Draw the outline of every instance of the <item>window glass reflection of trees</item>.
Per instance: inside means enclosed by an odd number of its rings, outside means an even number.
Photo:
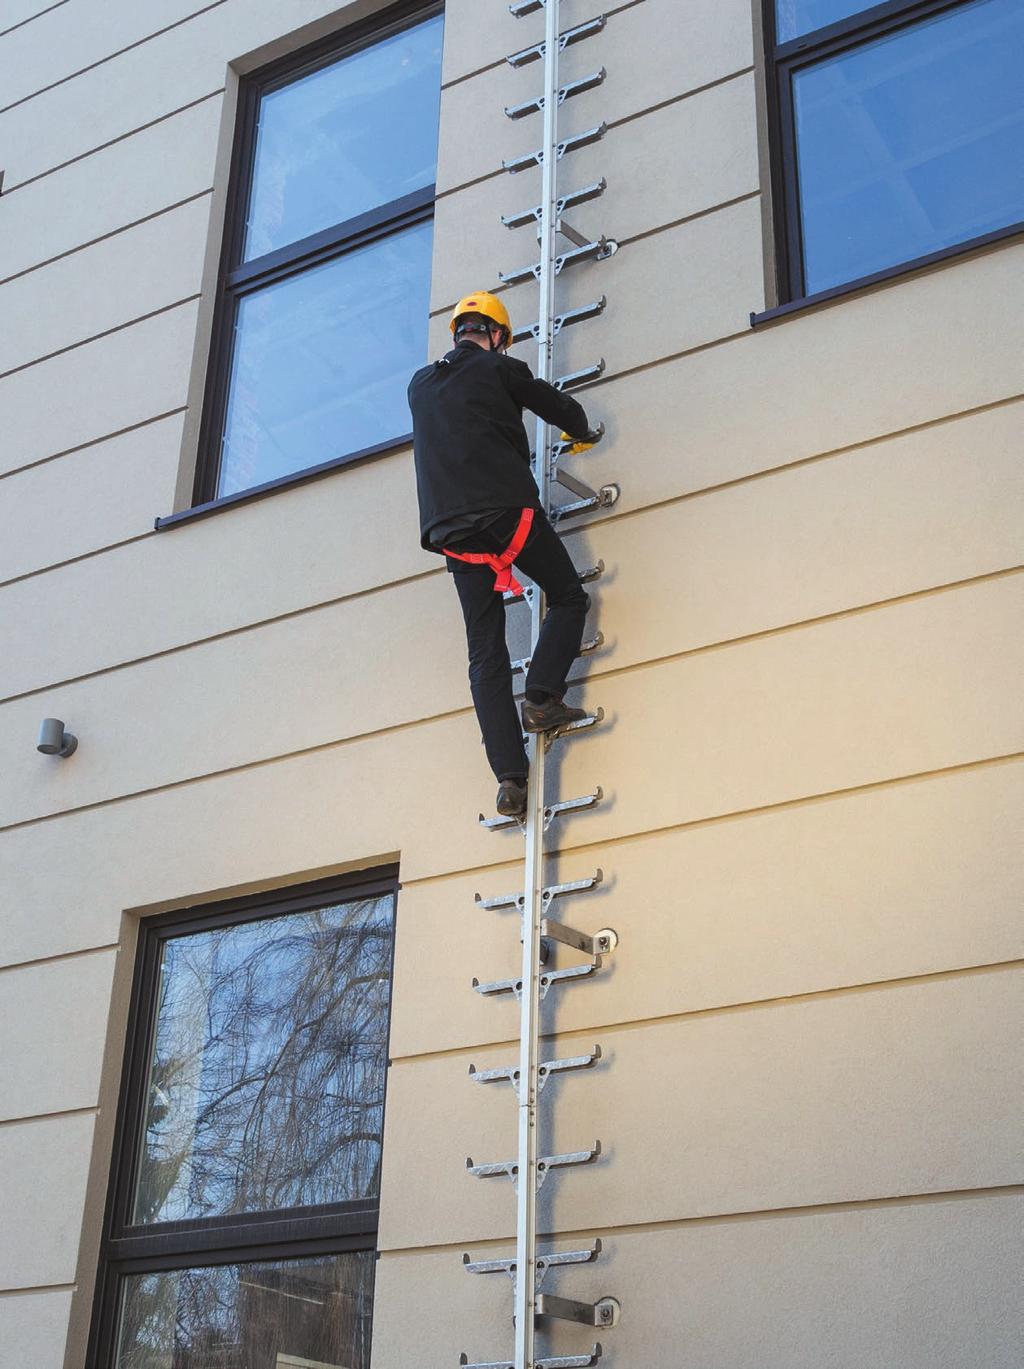
[[[390,981],[392,906],[390,897],[337,905],[168,939],[164,947],[147,1110],[134,1209],[136,1223],[154,1223],[373,1198],[378,1192]]]
[[[312,1365],[335,1369],[368,1369],[374,1265],[372,1250],[303,1260],[250,1263],[136,1275],[125,1278],[116,1369],[281,1369]]]

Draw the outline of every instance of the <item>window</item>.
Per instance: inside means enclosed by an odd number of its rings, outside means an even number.
[[[1024,228],[1024,4],[1019,0],[893,2],[867,7],[855,0],[766,0],[779,296],[782,302],[812,297],[922,264]]]
[[[155,917],[142,923],[89,1360],[90,1369],[279,1369],[310,1364],[368,1369],[386,1072],[396,875],[388,871],[344,885],[333,882]]]
[[[412,428],[406,400],[408,378],[426,356],[443,17],[438,4],[404,3],[339,46],[290,58],[242,85],[209,383],[203,418],[194,502],[203,503],[395,446]]]

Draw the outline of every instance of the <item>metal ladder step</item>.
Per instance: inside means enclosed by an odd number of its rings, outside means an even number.
[[[570,135],[558,143],[555,148],[556,160],[560,160],[570,152],[592,144],[602,139],[607,131],[607,123],[602,123],[580,133]],[[516,174],[533,166],[543,166],[546,152],[541,148],[511,159],[503,160],[502,168],[512,174]]]
[[[541,1001],[545,998],[549,989],[554,985],[572,980],[588,978],[601,968],[600,956],[595,956],[591,963],[583,965],[548,971],[541,974],[539,982],[539,994]],[[523,978],[510,978],[482,983],[474,977],[471,987],[483,996],[491,997],[512,994],[519,1000],[523,987]]]
[[[555,316],[552,325],[552,335],[556,336],[566,327],[572,326],[597,316],[606,308],[607,298],[602,295],[597,300]],[[539,321],[513,333],[513,342],[521,342],[530,337],[539,339],[544,330],[543,322]]]
[[[598,71],[568,83],[557,90],[556,97],[558,105],[562,105],[567,99],[595,88],[604,82],[608,73],[602,66]],[[542,95],[531,99],[515,106],[506,106],[504,111],[507,117],[514,120],[536,113],[542,112],[547,99]]]
[[[564,269],[590,260],[605,261],[616,253],[619,245],[617,241],[603,237],[593,240],[584,240],[555,259],[554,268],[557,277]],[[528,266],[516,269],[510,272],[499,272],[499,280],[506,285],[514,286],[532,278],[540,279],[541,263],[534,263]]]
[[[600,1343],[596,1343],[589,1354],[538,1358],[534,1360],[533,1369],[582,1369],[597,1364],[603,1352]],[[494,1362],[470,1362],[465,1354],[461,1354],[459,1364],[465,1369],[516,1369],[513,1361],[507,1359]]]
[[[503,597],[506,605],[530,601],[534,593],[534,586],[528,586],[521,592],[515,593],[511,591],[506,591]],[[597,579],[604,573],[605,567],[603,560],[599,560],[596,565],[578,573],[581,583],[590,583]]]
[[[579,656],[591,654],[603,645],[605,640],[602,633],[598,632],[595,636],[583,642],[580,647]],[[529,669],[532,659],[528,656],[511,661],[512,674],[524,673]]]
[[[583,1150],[541,1157],[536,1161],[537,1179],[537,1190],[541,1188],[548,1174],[555,1169],[573,1167],[591,1163],[597,1160],[601,1154],[601,1141],[596,1140],[593,1147]],[[467,1157],[466,1164],[467,1172],[473,1176],[482,1179],[500,1177],[507,1177],[517,1184],[519,1169],[518,1162],[514,1160],[478,1165],[473,1163],[472,1157]]]
[[[600,180],[558,199],[556,203],[556,215],[560,218],[565,209],[588,202],[599,197],[607,188],[607,181],[603,177]],[[527,210],[514,214],[501,216],[501,222],[507,227],[511,229],[525,226],[530,223],[539,224],[542,216],[542,206],[535,206]]]
[[[557,36],[558,52],[564,51],[568,46],[601,32],[606,24],[606,17],[601,15],[562,32]],[[519,68],[538,60],[543,60],[546,55],[546,40],[507,56],[505,61],[514,68]]]
[[[601,1047],[596,1045],[594,1051],[589,1054],[544,1062],[538,1068],[538,1088],[542,1089],[551,1075],[562,1072],[592,1068],[601,1058]],[[484,1083],[508,1081],[519,1091],[520,1072],[517,1066],[503,1066],[479,1072],[473,1063],[469,1065],[469,1075],[475,1082]]]
[[[591,794],[568,800],[563,800],[546,806],[544,810],[544,831],[546,832],[554,819],[564,813],[585,810],[596,806],[603,797],[603,790],[599,785]],[[502,830],[512,828],[519,828],[525,832],[525,824],[518,818],[500,816],[488,819],[479,814],[479,823],[490,830]]]

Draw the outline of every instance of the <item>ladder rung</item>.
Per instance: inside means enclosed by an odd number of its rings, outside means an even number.
[[[596,1046],[594,1052],[590,1054],[544,1062],[538,1065],[538,1090],[542,1089],[550,1076],[556,1073],[588,1068],[592,1067],[601,1057],[601,1046]],[[482,1083],[495,1082],[508,1082],[518,1089],[520,1074],[518,1066],[504,1066],[479,1072],[472,1063],[469,1067],[469,1075],[476,1082]]]
[[[579,573],[579,577],[582,583],[589,583],[597,579],[603,574],[605,567],[603,560],[600,560],[594,567],[590,567]],[[533,593],[533,587],[529,586],[521,593],[514,593],[507,590],[503,596],[506,604],[511,604],[531,600]]]
[[[603,872],[599,867],[593,876],[578,880],[545,887],[542,892],[542,902],[545,910],[555,898],[574,893],[591,891],[603,881]],[[515,907],[522,911],[525,905],[525,897],[523,893],[505,894],[485,899],[477,892],[473,899],[479,907],[486,909],[498,909]]]
[[[556,214],[560,217],[565,209],[590,201],[600,196],[608,186],[606,180],[602,178],[597,182],[593,183],[578,191],[572,192],[558,199],[556,203]],[[501,222],[510,229],[525,226],[532,222],[540,222],[543,212],[543,206],[536,206],[512,215],[501,215]]]
[[[556,741],[591,729],[604,720],[604,708],[598,708],[595,712],[583,718],[547,732],[543,734],[545,751],[549,750],[552,744]]]
[[[601,1358],[603,1351],[600,1342],[595,1344],[590,1354],[568,1356],[546,1357],[534,1360],[534,1369],[585,1369],[598,1363]]]
[[[562,1252],[554,1252],[537,1256],[536,1263],[538,1285],[542,1282],[548,1268],[553,1267],[592,1262],[599,1257],[603,1246],[600,1238],[596,1238],[592,1248]],[[514,1278],[517,1270],[517,1262],[514,1257],[502,1259],[473,1261],[468,1253],[463,1253],[463,1265],[467,1272],[478,1274],[502,1272]]]
[[[553,381],[555,388],[562,390],[566,390],[601,376],[606,368],[606,361],[602,357],[597,363],[562,376]]]
[[[558,37],[558,50],[563,51],[567,47],[599,32],[605,27],[606,19],[603,14],[563,32]],[[544,58],[546,47],[546,41],[541,42],[507,56],[505,60],[511,67],[518,68]]]
[[[560,87],[557,93],[557,105],[561,105],[568,99],[597,87],[606,79],[607,71],[602,66],[599,70]],[[512,107],[505,107],[505,114],[512,120],[525,117],[533,113],[542,112],[545,104],[545,97],[542,95]]]
[[[510,12],[513,16],[518,18],[523,17],[544,7],[546,0],[516,0],[516,3],[510,3],[508,7]]]
[[[542,1186],[548,1174],[554,1169],[591,1163],[601,1155],[601,1143],[598,1139],[590,1149],[541,1157],[536,1161],[537,1185],[538,1190]],[[514,1160],[478,1165],[474,1164],[471,1157],[467,1157],[466,1166],[468,1172],[475,1177],[481,1178],[508,1177],[517,1182],[519,1170],[518,1163]]]
[[[505,1360],[494,1362],[470,1362],[467,1355],[463,1352],[460,1356],[459,1363],[464,1369],[515,1369],[515,1365],[510,1360]]]
[[[587,241],[556,257],[554,263],[554,272],[556,276],[565,268],[590,260],[606,260],[618,250],[618,244],[615,240],[602,237],[600,239]],[[499,272],[499,279],[503,284],[514,285],[533,278],[539,279],[542,267],[540,262],[509,272]]]
[[[604,644],[604,638],[602,633],[598,632],[594,637],[582,643],[578,655],[582,656],[591,653]],[[513,674],[527,672],[531,663],[532,657],[524,657],[511,662],[511,667]]]
[[[596,959],[594,963],[543,972],[539,978],[539,995],[542,1000],[553,985],[564,981],[588,977],[601,967]],[[491,997],[512,994],[518,999],[522,992],[523,982],[520,977],[499,980],[482,983],[474,977],[472,981],[472,988],[483,996]]]
[[[547,831],[554,819],[564,813],[588,809],[597,805],[603,797],[603,790],[599,785],[593,793],[574,799],[560,801],[547,806],[544,811],[544,830]],[[518,818],[500,816],[488,819],[479,814],[479,823],[490,830],[502,830],[513,827],[518,827],[525,832],[525,823]]]
[[[621,491],[617,484],[610,484],[601,487],[599,491],[588,496],[564,505],[554,506],[549,511],[549,517],[553,525],[570,517],[576,516],[595,508],[609,507],[616,503]]]
[[[556,147],[556,159],[560,160],[568,153],[589,145],[603,138],[607,130],[607,123],[602,123],[580,133],[571,135],[558,143]],[[503,160],[501,167],[512,174],[516,174],[534,165],[543,166],[545,151],[541,148],[508,160]]]
[[[570,453],[575,441],[571,439],[567,441],[560,440],[550,444],[549,457],[551,464],[551,474],[557,479],[557,463],[564,457]],[[607,435],[604,422],[599,422],[593,431],[593,440],[590,446],[596,446]],[[531,451],[531,462],[535,456],[535,452]]]
[[[555,316],[552,323],[552,337],[558,336],[562,329],[590,319],[604,312],[608,299],[603,295],[597,300]],[[541,322],[537,322],[513,334],[513,342],[523,341],[530,337],[538,339],[544,330]]]

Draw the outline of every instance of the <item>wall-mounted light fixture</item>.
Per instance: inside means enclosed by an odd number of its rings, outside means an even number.
[[[63,721],[53,718],[47,718],[41,723],[37,746],[37,750],[45,754],[55,754],[65,758],[70,756],[76,749],[78,744],[77,738],[65,730]]]

